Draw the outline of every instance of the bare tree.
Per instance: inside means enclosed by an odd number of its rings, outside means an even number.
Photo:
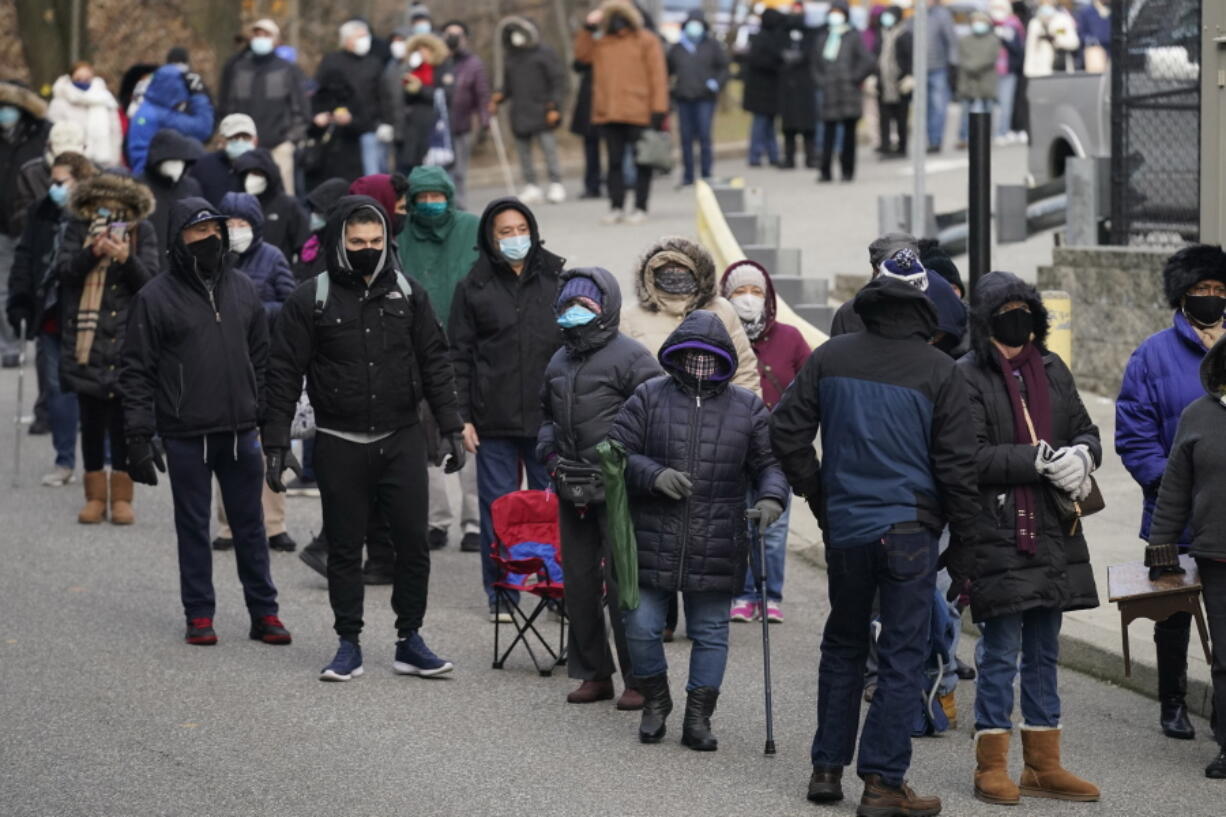
[[[51,83],[67,70],[75,48],[78,59],[86,58],[88,50],[86,3],[82,0],[15,0],[19,33],[32,87],[45,95],[49,95]]]

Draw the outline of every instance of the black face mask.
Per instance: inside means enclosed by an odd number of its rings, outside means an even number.
[[[458,54],[461,53],[460,44],[461,46],[461,36],[454,34],[449,34],[445,36],[444,41],[449,50]]]
[[[622,15],[614,15],[610,21],[609,28],[610,33],[616,34],[629,27],[629,23]]]
[[[1025,345],[1029,340],[1034,328],[1034,320],[1031,312],[1018,308],[992,317],[990,323],[992,337],[1004,345],[1012,347],[1020,347]]]
[[[1203,327],[1216,326],[1222,322],[1224,312],[1226,312],[1226,297],[1207,295],[1203,296],[1187,295],[1184,301],[1183,311],[1188,318]]]
[[[206,280],[214,277],[220,269],[222,252],[222,239],[218,236],[211,236],[186,245],[188,251],[194,259],[197,273]]]
[[[369,248],[358,250],[346,250],[350,265],[354,272],[363,277],[372,276],[377,270],[378,265],[383,253],[382,249]]]

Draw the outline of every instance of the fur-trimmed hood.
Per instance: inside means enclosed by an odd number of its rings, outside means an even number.
[[[450,52],[443,40],[434,34],[417,34],[408,39],[406,46],[406,54],[411,54],[420,49],[424,50],[427,55],[429,64],[433,66],[439,66],[449,57]]]
[[[692,263],[697,283],[697,289],[688,312],[705,307],[716,295],[716,272],[714,262],[710,254],[696,242],[683,237],[673,236],[663,238],[651,246],[640,258],[636,265],[635,284],[636,295],[642,308],[650,312],[660,312],[662,308],[658,291],[655,286],[654,273],[650,268],[649,261],[660,252],[675,252],[687,257]]]
[[[1163,270],[1164,293],[1170,306],[1179,309],[1183,297],[1190,288],[1203,280],[1212,279],[1226,283],[1226,253],[1217,245],[1200,244],[1183,248],[1171,256],[1167,261]]]
[[[509,39],[512,32],[518,30],[526,35],[527,41],[521,48],[527,49],[540,45],[541,39],[539,30],[536,24],[529,19],[519,15],[514,15],[503,18],[498,24],[499,36],[506,47],[512,47]]]
[[[1022,301],[1027,304],[1034,319],[1034,343],[1042,352],[1046,352],[1046,340],[1049,330],[1049,315],[1036,288],[1009,272],[993,271],[983,276],[974,288],[970,315],[971,344],[980,365],[996,365],[996,356],[992,351],[990,321],[993,314],[1003,305],[1012,301]]]
[[[614,15],[619,15],[625,18],[630,24],[630,30],[635,32],[644,28],[644,20],[642,14],[634,3],[621,0],[607,0],[599,7],[603,14],[601,25],[602,34],[609,35],[611,22]]]
[[[75,185],[69,203],[69,211],[75,217],[89,221],[97,217],[99,207],[106,206],[113,211],[112,220],[135,222],[147,218],[154,210],[155,202],[152,192],[143,184],[128,176],[109,172],[96,175]]]
[[[47,112],[47,103],[32,90],[13,81],[0,81],[0,105],[14,105],[35,119],[45,119]]]

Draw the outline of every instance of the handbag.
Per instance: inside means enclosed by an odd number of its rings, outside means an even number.
[[[668,173],[673,169],[674,163],[671,141],[667,133],[648,128],[642,131],[636,143],[636,154],[635,161],[638,165],[652,168],[663,173]]]
[[[1055,488],[1052,493],[1062,521],[1070,524],[1069,535],[1076,535],[1081,518],[1097,513],[1105,509],[1105,500],[1094,477],[1090,473],[1089,478],[1091,484],[1089,494],[1080,501],[1074,499],[1068,494]],[[1039,444],[1025,398],[1021,399],[1024,416],[1032,443]]]
[[[604,484],[601,467],[571,460],[559,459],[555,468],[554,479],[557,496],[578,507],[585,507],[590,505],[603,504],[605,499]]]

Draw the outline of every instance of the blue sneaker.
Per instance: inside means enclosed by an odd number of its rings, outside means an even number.
[[[350,680],[363,674],[362,657],[359,645],[341,638],[337,653],[329,665],[322,670],[319,677],[321,681],[330,681],[337,682]]]
[[[408,637],[398,640],[393,667],[396,673],[426,677],[432,677],[449,672],[453,669],[452,663],[441,659],[430,650],[418,632],[414,630]]]

